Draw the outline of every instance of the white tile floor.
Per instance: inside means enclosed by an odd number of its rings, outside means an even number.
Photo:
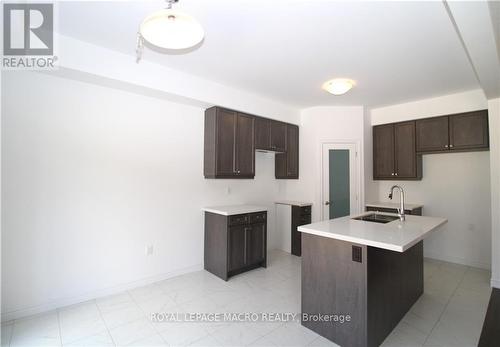
[[[258,269],[235,277],[225,282],[204,271],[188,274],[105,298],[101,298],[55,311],[2,324],[1,346],[82,346],[213,346],[336,346],[295,322],[275,323],[152,323],[148,314],[157,312],[300,312],[300,258],[278,251],[271,251],[269,256],[267,269]],[[489,272],[459,265],[429,260],[425,261],[425,293],[384,342],[383,346],[476,346],[480,333],[490,294]]]

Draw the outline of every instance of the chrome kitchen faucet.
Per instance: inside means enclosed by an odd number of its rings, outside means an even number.
[[[390,192],[388,197],[392,200],[393,196],[394,189],[399,189],[400,193],[400,206],[398,209],[398,215],[401,221],[405,221],[405,216],[404,197],[404,191],[402,187],[397,185],[395,185],[391,187]]]

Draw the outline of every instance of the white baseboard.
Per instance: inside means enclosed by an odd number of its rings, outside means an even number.
[[[38,305],[1,313],[1,321],[4,322],[24,317],[49,311],[67,306],[76,304],[102,297],[115,294],[138,287],[147,285],[190,272],[198,271],[203,269],[202,263],[188,267],[179,269],[163,274],[146,278],[112,287],[98,290],[77,295],[70,298],[63,298]]]
[[[492,287],[500,289],[500,279],[496,279],[492,278],[491,281],[491,285]]]
[[[430,252],[424,252],[424,257],[448,262],[455,263],[467,266],[485,269],[489,270],[491,269],[491,265],[490,263],[486,263],[475,261],[469,259],[458,257],[446,255]]]

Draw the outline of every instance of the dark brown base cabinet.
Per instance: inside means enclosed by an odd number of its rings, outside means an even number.
[[[385,208],[370,206],[366,206],[366,211],[383,212],[388,213],[392,213],[397,214],[398,210],[395,208]],[[405,214],[410,215],[414,215],[421,216],[422,214],[422,207],[418,207],[420,208],[410,209],[405,209]]]
[[[260,267],[266,267],[267,263],[267,212],[261,212],[238,215],[226,216],[209,212],[205,212],[204,257],[204,269],[226,281],[231,276]]]
[[[292,231],[291,240],[291,253],[296,256],[301,256],[302,250],[301,241],[302,233],[297,230],[299,226],[305,225],[311,223],[311,206],[295,206],[295,205],[291,207],[292,209],[292,214],[291,233]]]

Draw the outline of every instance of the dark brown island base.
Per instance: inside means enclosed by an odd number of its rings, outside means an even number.
[[[299,227],[302,235],[302,325],[341,346],[352,347],[379,346],[423,293],[423,238],[430,232],[446,222],[443,218],[407,216],[405,221],[397,220],[384,224],[354,219],[350,216]]]

